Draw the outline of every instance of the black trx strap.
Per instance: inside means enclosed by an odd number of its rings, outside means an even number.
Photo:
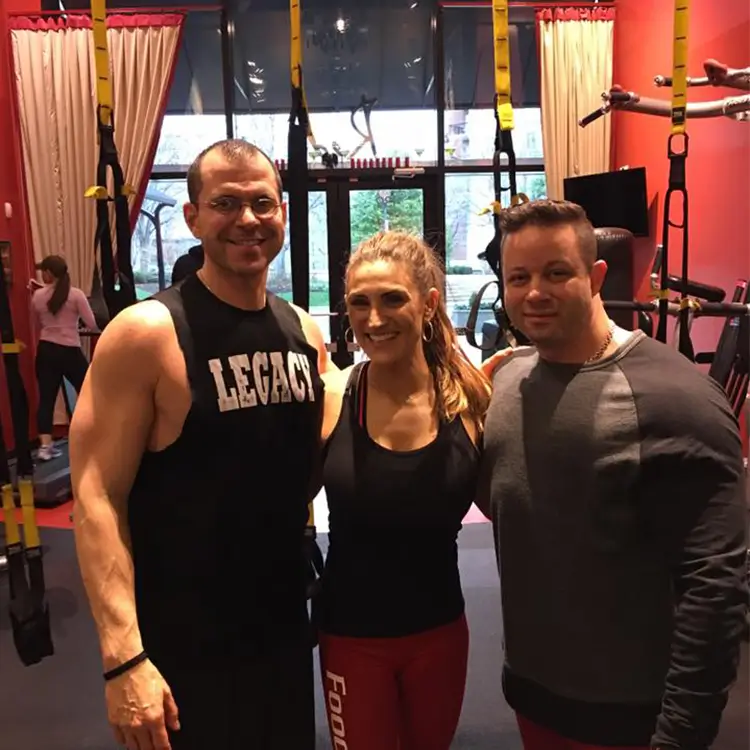
[[[662,240],[661,275],[659,296],[659,318],[656,335],[657,341],[666,342],[668,318],[669,256],[670,228],[682,230],[682,277],[679,322],[679,351],[693,362],[695,357],[689,329],[690,312],[694,304],[688,294],[688,259],[689,237],[688,225],[689,212],[686,182],[686,163],[689,139],[686,128],[687,98],[687,61],[688,51],[687,38],[689,22],[689,0],[675,0],[673,55],[673,78],[671,120],[671,130],[668,142],[668,156],[670,163],[669,181],[665,199]],[[677,193],[682,195],[683,214],[681,224],[672,219],[672,199]],[[682,140],[682,150],[676,150],[674,144],[680,136]]]
[[[25,546],[21,541],[15,510],[14,491],[2,426],[0,423],[0,483],[2,487],[2,501],[6,532],[6,551],[9,576],[11,626],[16,650],[23,664],[27,666],[35,664],[54,653],[46,595],[41,544],[35,515],[33,481],[34,466],[28,437],[29,408],[27,394],[20,371],[18,358],[23,346],[16,342],[7,288],[3,277],[0,281],[0,336],[13,426],[16,460],[16,475],[22,510]]]
[[[288,214],[293,288],[295,292],[295,303],[305,309],[309,309],[309,226],[307,140],[314,142],[303,86],[301,20],[300,0],[290,0],[291,60],[291,89],[292,103],[289,121],[287,187],[289,209]],[[306,533],[306,554],[309,565],[308,597],[313,598],[318,588],[323,569],[323,556],[317,544],[312,500],[308,507],[308,521]]]
[[[131,258],[131,232],[128,199],[134,192],[131,186],[126,185],[114,137],[113,97],[109,71],[109,58],[106,27],[106,0],[91,0],[91,8],[97,88],[97,120],[99,152],[95,185],[86,191],[85,196],[96,200],[96,210],[97,222],[94,240],[95,257],[99,257],[99,264],[95,264],[95,275],[101,268],[101,289],[111,318],[124,308],[136,302],[135,286]],[[109,208],[110,203],[114,203],[116,254],[113,250]],[[112,170],[113,196],[108,193],[108,170]]]
[[[517,192],[516,158],[513,142],[514,115],[511,98],[509,25],[508,20],[508,0],[493,0],[492,6],[493,20],[493,39],[495,78],[494,113],[496,126],[493,159],[493,178],[495,199],[491,207],[495,232],[493,238],[479,258],[487,262],[499,280],[485,284],[477,294],[468,316],[466,328],[467,341],[471,346],[487,351],[496,349],[501,336],[505,334],[512,345],[523,336],[518,332],[511,329],[510,322],[497,304],[502,304],[503,286],[501,262],[502,235],[500,221],[504,193],[509,193],[508,205],[512,207],[528,200],[527,196]],[[497,282],[498,291],[493,307],[499,328],[497,340],[488,343],[477,344],[475,327],[483,296],[489,286]],[[507,187],[502,186],[502,155],[507,157],[509,183]]]

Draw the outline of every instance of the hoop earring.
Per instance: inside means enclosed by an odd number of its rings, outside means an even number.
[[[428,320],[425,325],[424,330],[422,336],[424,342],[428,343],[432,341],[434,337],[434,329],[432,321]],[[427,333],[428,328],[429,330],[429,337]]]
[[[355,340],[352,329],[349,325],[345,331],[344,335],[344,339],[347,344],[355,344]],[[352,335],[350,340],[349,335],[351,331]]]

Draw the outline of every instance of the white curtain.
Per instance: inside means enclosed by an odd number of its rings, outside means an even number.
[[[580,119],[602,104],[601,94],[612,87],[614,9],[558,9],[537,10],[541,68],[541,111],[547,194],[550,199],[563,199],[563,178],[608,171],[610,167],[611,117],[605,116],[583,129],[577,124]]]
[[[24,168],[35,262],[50,254],[62,254],[68,261],[72,283],[90,295],[95,260],[94,237],[96,201],[84,197],[84,192],[95,183],[98,154],[95,69],[90,18],[72,15],[66,20],[13,19],[11,32],[23,146]],[[182,30],[183,15],[144,15],[112,16],[107,19],[111,77],[114,98],[115,140],[126,180],[137,192],[146,186],[144,178],[150,172]]]

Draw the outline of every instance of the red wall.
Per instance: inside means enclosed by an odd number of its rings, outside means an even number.
[[[12,74],[12,53],[7,22],[7,14],[14,11],[32,12],[41,10],[40,0],[0,0],[0,111],[3,115],[0,119],[0,240],[11,241],[12,283],[10,287],[11,303],[16,338],[29,346],[21,355],[21,367],[30,401],[30,424],[32,435],[36,435],[35,424],[36,392],[33,365],[34,348],[29,313],[29,293],[25,287],[32,273],[33,265],[30,235],[23,182],[23,167],[21,153],[21,144]],[[10,415],[4,378],[0,382],[0,410],[6,442],[10,447],[13,443]],[[6,218],[5,203],[11,204],[12,218]]]
[[[724,288],[730,296],[736,278],[750,278],[750,123],[738,123],[724,117],[707,120],[688,120],[689,148],[687,160],[687,185],[689,200],[689,277]],[[614,83],[645,96],[670,99],[671,89],[657,89],[652,82],[656,74],[671,75],[674,0],[617,0],[614,49]],[[647,296],[648,276],[655,246],[661,239],[664,196],[668,182],[667,144],[670,127],[670,119],[622,112],[613,114],[613,168],[645,166],[652,209],[652,237],[639,242],[636,251],[636,292],[641,299]],[[750,2],[746,0],[694,0],[690,9],[688,76],[703,77],[703,61],[712,58],[736,68],[750,66]],[[694,322],[692,330],[696,351],[713,351],[724,321],[704,318]],[[688,89],[689,101],[713,100],[743,93],[724,88],[700,87]],[[669,271],[681,275],[681,233],[675,232],[670,237]],[[678,219],[682,213],[678,196]]]

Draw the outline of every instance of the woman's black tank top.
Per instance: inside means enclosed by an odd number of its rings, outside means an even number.
[[[321,592],[315,604],[315,619],[322,632],[352,637],[399,637],[447,624],[463,614],[464,606],[457,561],[457,535],[474,498],[477,484],[479,455],[460,418],[440,424],[436,439],[418,450],[395,452],[378,445],[368,434],[366,425],[367,367],[361,363],[353,368],[344,397],[340,418],[326,446],[324,456],[323,476],[329,511],[329,545]]]

